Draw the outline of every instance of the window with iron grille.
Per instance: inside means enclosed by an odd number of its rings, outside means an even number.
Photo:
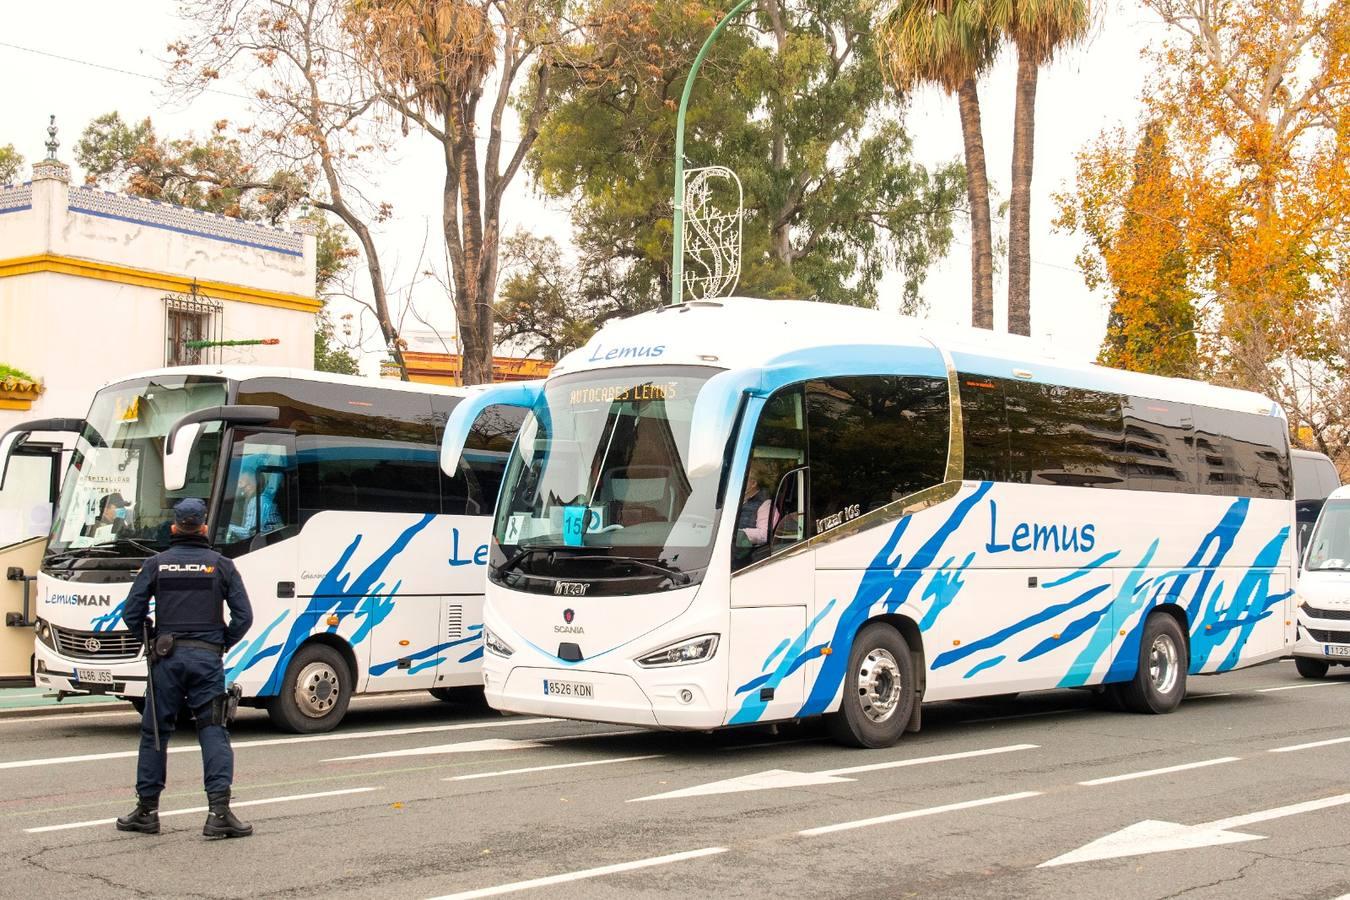
[[[195,294],[165,297],[165,366],[195,365],[220,362],[220,347],[203,346],[198,343],[220,341],[223,315],[221,303]]]

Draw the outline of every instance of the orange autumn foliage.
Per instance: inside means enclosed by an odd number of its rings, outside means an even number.
[[[1344,287],[1350,275],[1350,186],[1345,175],[1350,156],[1350,0],[1143,0],[1168,26],[1165,40],[1146,52],[1152,72],[1142,95],[1145,124],[1135,136],[1119,128],[1103,134],[1080,153],[1075,189],[1059,197],[1061,227],[1079,231],[1088,239],[1078,262],[1090,285],[1109,284],[1114,294],[1111,325],[1101,354],[1104,361],[1127,368],[1175,374],[1198,374],[1279,396],[1300,390],[1289,383],[1295,362],[1321,364],[1329,374],[1343,365],[1326,336],[1339,317]],[[1200,366],[1186,360],[1193,346]]]

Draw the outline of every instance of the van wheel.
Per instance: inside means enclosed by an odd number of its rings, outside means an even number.
[[[443,702],[458,704],[473,707],[483,707],[487,706],[483,686],[461,686],[455,687],[432,688],[428,691],[433,697]]]
[[[1136,673],[1131,681],[1120,685],[1118,689],[1120,699],[1127,710],[1147,714],[1162,714],[1174,711],[1185,695],[1188,664],[1185,639],[1181,628],[1173,617],[1165,613],[1155,612],[1145,622]]]
[[[864,748],[882,748],[891,746],[899,740],[909,723],[915,701],[914,686],[915,680],[913,659],[906,641],[895,628],[878,621],[865,627],[856,637],[851,649],[840,709],[826,718],[831,737],[842,744]]]
[[[296,653],[287,667],[280,694],[268,701],[267,710],[271,722],[282,730],[295,733],[319,733],[329,731],[336,727],[344,716],[351,698],[353,678],[346,662],[337,650],[324,644],[314,643],[303,647]]]
[[[1329,670],[1329,663],[1325,661],[1303,657],[1295,657],[1295,663],[1297,671],[1302,677],[1310,679],[1320,679],[1325,677]]]

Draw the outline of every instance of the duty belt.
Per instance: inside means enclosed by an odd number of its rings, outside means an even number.
[[[194,648],[207,650],[217,654],[223,654],[223,645],[216,643],[194,639],[186,638],[175,638],[174,644],[175,648]]]

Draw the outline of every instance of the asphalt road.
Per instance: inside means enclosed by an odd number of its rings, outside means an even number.
[[[131,807],[137,719],[121,711],[0,720],[0,895],[19,897],[437,897],[442,895],[548,897],[1131,897],[1337,897],[1350,891],[1350,673],[1321,682],[1303,681],[1286,662],[1191,682],[1191,696],[1173,716],[1149,717],[1103,710],[1084,692],[1049,692],[996,703],[948,703],[925,708],[925,730],[884,751],[845,750],[808,727],[685,735],[497,715],[414,696],[358,701],[341,731],[304,739],[274,733],[261,714],[249,711],[235,727],[237,812],[257,826],[252,839],[210,842],[201,837],[202,811],[165,816],[160,837],[118,834],[110,820]],[[162,812],[202,808],[199,757],[190,730],[176,739]]]

